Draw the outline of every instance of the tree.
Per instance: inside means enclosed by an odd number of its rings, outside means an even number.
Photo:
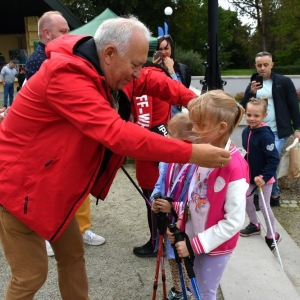
[[[270,41],[271,33],[270,29],[274,20],[275,11],[276,12],[280,6],[280,0],[230,0],[232,1],[227,1],[237,8],[238,12],[243,16],[247,16],[252,19],[256,21],[256,32],[261,40],[261,50],[268,51],[269,46],[267,41]]]
[[[286,65],[300,65],[300,30],[299,32],[300,24],[300,4],[299,0],[281,0],[280,9],[276,13],[276,20],[277,22],[272,31],[277,46],[274,52],[274,56],[277,63],[283,66]]]
[[[77,16],[79,20],[85,23],[97,16],[107,8],[109,8],[118,15],[123,15],[132,14],[137,16],[142,22],[146,24],[156,37],[158,26],[162,27],[164,21],[167,21],[164,12],[164,8],[168,6],[173,7],[173,14],[168,21],[171,34],[177,46],[187,51],[191,50],[201,53],[204,58],[206,57],[206,52],[203,48],[208,38],[207,30],[208,32],[208,0],[145,0],[141,1],[137,0],[130,1],[124,0],[114,1],[116,0],[62,0],[69,9]],[[219,28],[223,29],[219,31],[219,41],[225,46],[220,52],[221,58],[228,67],[233,59],[236,66],[236,61],[246,61],[243,51],[236,51],[241,48],[237,43],[241,36],[245,36],[246,28],[242,26],[240,21],[238,20],[237,13],[219,7]]]

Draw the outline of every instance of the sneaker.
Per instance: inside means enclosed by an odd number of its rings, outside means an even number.
[[[184,300],[184,297],[183,292],[179,292],[175,291],[175,289],[176,288],[172,287],[169,292],[167,296],[167,300]],[[193,295],[190,289],[188,287],[186,290],[187,298],[189,299],[193,299]]]
[[[138,247],[134,247],[133,249],[133,253],[137,256],[142,258],[145,257],[156,257],[157,255],[157,251],[154,252],[154,247],[151,240],[149,240],[145,245]]]
[[[54,253],[50,243],[46,240],[45,240],[47,255],[49,257],[55,256],[54,255]]]
[[[96,246],[101,245],[105,243],[105,238],[94,233],[90,230],[86,230],[83,234],[83,237],[84,243],[94,246]]]
[[[244,229],[243,228],[240,232],[240,236],[247,237],[253,235],[260,235],[261,233],[260,224],[257,226],[250,222],[248,226]]]
[[[275,198],[271,196],[270,201],[270,206],[273,207],[280,206],[280,196],[279,196],[276,198]]]
[[[276,249],[276,247],[273,239],[272,238],[270,239],[266,237],[265,236],[265,240],[268,246],[273,253]],[[275,240],[277,244],[277,245],[281,242],[281,238],[282,239],[280,234],[278,232],[278,236],[279,237],[275,238]]]
[[[260,211],[259,202],[259,198],[257,194],[255,194],[254,197],[254,202],[253,200],[256,210],[256,211]]]

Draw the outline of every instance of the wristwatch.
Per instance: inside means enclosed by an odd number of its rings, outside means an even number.
[[[172,71],[169,71],[170,76],[171,76],[175,74],[175,72],[171,70]]]

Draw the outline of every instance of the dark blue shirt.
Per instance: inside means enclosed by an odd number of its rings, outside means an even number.
[[[41,65],[47,58],[47,57],[45,54],[45,46],[43,43],[39,42],[37,47],[36,49],[30,56],[27,60],[25,67],[25,76],[26,80],[27,80],[39,70]]]

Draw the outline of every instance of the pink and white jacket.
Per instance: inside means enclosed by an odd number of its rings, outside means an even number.
[[[206,229],[191,240],[192,247],[195,254],[199,254],[206,253],[212,255],[219,255],[232,253],[237,243],[239,236],[239,232],[242,228],[245,218],[246,195],[249,184],[249,173],[247,163],[238,150],[235,145],[231,145],[230,151],[232,159],[230,163],[224,167],[214,169],[209,175],[207,189],[207,197],[210,203],[210,207],[206,224]],[[182,214],[179,219],[183,218]]]

